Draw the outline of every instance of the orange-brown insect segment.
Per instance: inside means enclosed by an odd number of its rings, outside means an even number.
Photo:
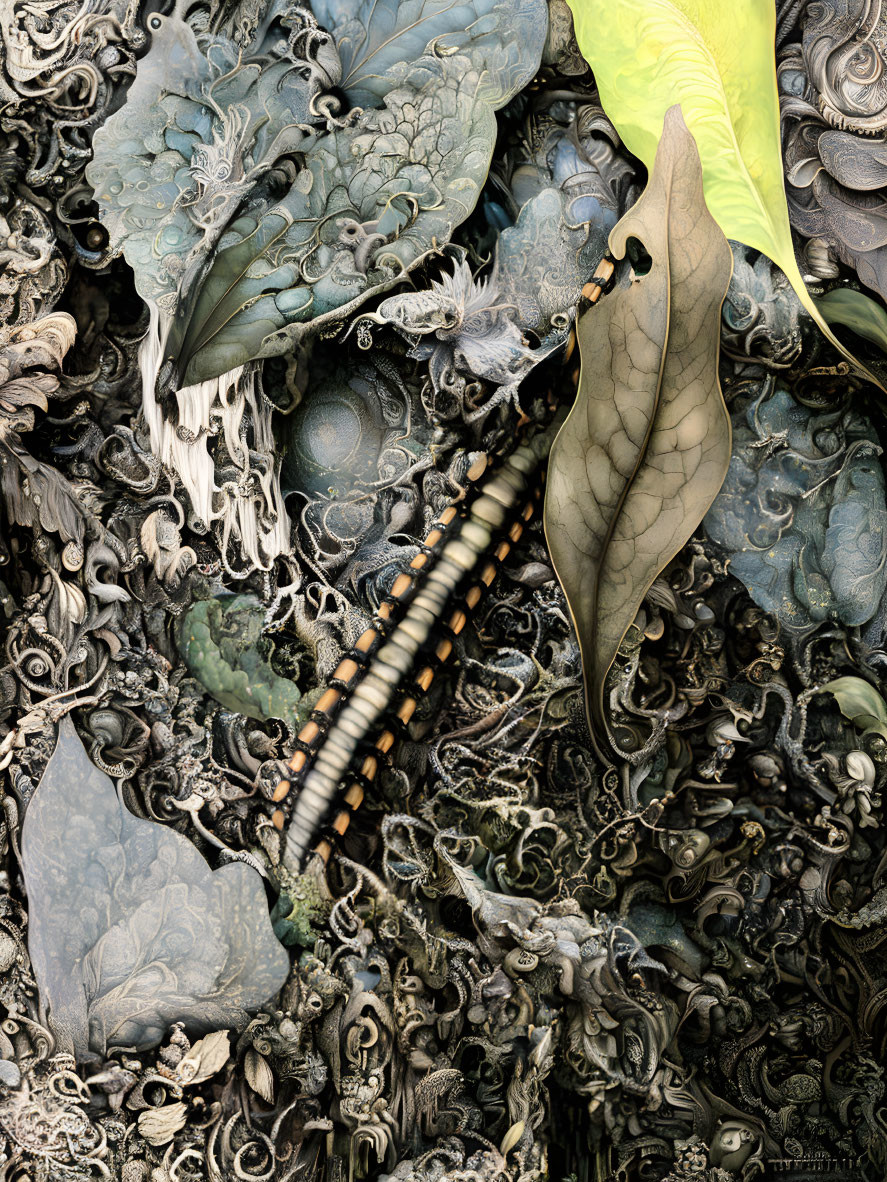
[[[614,273],[614,264],[609,259],[603,259],[598,267],[597,272],[591,281],[582,287],[582,296],[591,304],[595,304],[607,287]]]
[[[309,721],[301,730],[298,737],[300,741],[309,747],[320,734],[320,729],[317,723],[313,721]]]
[[[368,652],[374,642],[378,637],[379,633],[374,628],[370,627],[365,632],[361,634],[354,647],[357,652],[364,653]]]
[[[386,729],[379,738],[375,745],[380,752],[387,753],[391,748],[395,740],[395,735],[391,731]]]
[[[359,667],[355,661],[350,658],[345,658],[336,669],[332,679],[348,683],[353,679],[358,672]]]
[[[349,805],[352,810],[356,810],[360,805],[364,798],[364,791],[362,787],[359,783],[355,782],[351,786],[345,795],[344,799]]]
[[[407,697],[401,704],[397,712],[398,719],[405,724],[410,720],[417,706],[417,702],[415,698]]]
[[[453,644],[451,640],[445,639],[440,641],[435,650],[435,655],[439,661],[446,661],[451,653],[453,648]]]
[[[315,848],[315,852],[322,860],[324,864],[328,863],[330,857],[332,853],[332,844],[326,839],[322,839]]]
[[[342,697],[342,691],[334,687],[331,687],[325,691],[317,703],[315,709],[319,712],[326,713],[334,707]]]
[[[307,753],[301,749],[297,749],[289,762],[289,767],[297,774],[303,770],[307,762]]]
[[[423,552],[421,552],[413,557],[410,563],[410,567],[417,570],[422,568],[427,562],[429,556]]]
[[[448,622],[448,628],[454,635],[458,635],[464,627],[467,621],[466,613],[460,610],[456,610],[451,616]]]
[[[413,580],[411,576],[405,573],[401,573],[395,580],[390,592],[391,597],[396,599],[406,593],[413,585]]]
[[[515,543],[519,540],[523,532],[523,524],[520,522],[515,522],[509,531],[508,536],[511,541]]]
[[[485,471],[488,463],[488,458],[485,454],[481,454],[472,464],[467,471],[466,476],[468,480],[473,482],[479,479]]]
[[[473,610],[479,601],[482,595],[482,590],[480,586],[475,585],[466,593],[465,602],[469,610]]]
[[[278,830],[282,830],[284,826],[284,813],[278,808],[272,813],[272,823]]]
[[[290,782],[286,780],[282,780],[277,786],[272,796],[273,802],[278,803],[285,798],[290,789]]]
[[[416,685],[423,690],[427,692],[433,680],[434,672],[431,667],[427,666],[416,676]]]

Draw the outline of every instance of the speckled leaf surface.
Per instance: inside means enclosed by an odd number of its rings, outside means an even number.
[[[203,1032],[235,1026],[282,988],[289,970],[289,959],[273,934],[261,880],[254,870],[242,863],[227,864],[214,873],[190,840],[165,826],[133,816],[118,797],[111,779],[91,762],[69,719],[61,723],[57,745],[26,814],[22,834],[22,857],[29,902],[29,949],[43,1004],[62,1050],[72,1052],[80,1059],[113,1046],[147,1048],[160,1042],[172,1022],[184,1021],[190,1029]]]
[[[650,584],[697,527],[725,477],[730,457],[730,425],[717,378],[720,310],[733,267],[729,246],[704,204],[699,154],[677,106],[668,112],[651,179],[639,201],[611,232],[610,249],[617,258],[624,258],[629,238],[639,239],[653,263],[642,279],[624,273],[616,290],[582,317],[577,328],[582,368],[577,400],[551,451],[544,524],[556,569],[566,593],[580,640],[590,718],[598,735],[603,737],[602,693],[607,672]]]

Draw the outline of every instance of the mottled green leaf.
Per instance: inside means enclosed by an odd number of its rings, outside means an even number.
[[[784,187],[774,43],[776,10],[773,0],[744,0],[737,5],[711,0],[570,0],[578,43],[594,73],[603,106],[628,148],[648,166],[652,166],[663,115],[673,104],[679,104],[701,155],[706,205],[726,236],[764,252],[782,269],[807,311],[842,354],[881,385],[835,337],[807,290],[794,255]]]
[[[590,721],[603,742],[603,685],[620,643],[657,574],[689,538],[720,488],[730,459],[730,425],[717,378],[720,311],[732,270],[731,248],[704,205],[699,154],[677,107],[668,112],[651,179],[641,198],[610,234],[610,249],[617,258],[624,257],[629,238],[640,240],[652,262],[642,279],[624,273],[615,290],[581,318],[577,327],[582,372],[576,402],[552,449],[545,507],[545,529],[555,566],[570,605],[581,645]]]

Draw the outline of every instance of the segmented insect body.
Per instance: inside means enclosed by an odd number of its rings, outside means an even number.
[[[398,576],[372,623],[338,667],[311,716],[298,735],[296,749],[289,763],[292,775],[275,789],[273,821],[286,835],[283,863],[288,871],[297,874],[316,834],[322,832],[314,851],[326,862],[396,739],[395,728],[410,721],[421,696],[428,691],[438,667],[450,657],[456,639],[514,544],[519,540],[541,497],[540,483],[533,478],[546,457],[561,420],[561,416],[520,444],[482,484],[463,519],[452,504],[433,526],[409,568]],[[582,294],[591,305],[609,288],[614,266],[604,259]],[[356,770],[350,770],[369,733],[393,709],[396,697],[404,687],[391,726],[385,725]],[[487,464],[483,459],[468,472],[470,482],[485,476]],[[282,806],[296,787],[298,791],[288,822]]]

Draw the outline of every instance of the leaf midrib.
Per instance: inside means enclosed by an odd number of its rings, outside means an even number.
[[[597,609],[600,599],[600,591],[611,543],[623,513],[626,502],[649,451],[661,402],[665,367],[668,354],[672,300],[670,238],[671,185],[667,183],[663,222],[666,228],[663,266],[665,271],[666,311],[659,366],[651,411],[644,438],[638,450],[634,466],[617,501],[602,544],[601,559],[595,576],[593,594],[592,639],[596,665],[598,664],[600,613]],[[594,703],[595,710],[602,709],[604,683],[608,669],[599,670],[599,690]]]
[[[398,29],[359,60],[356,53],[348,73],[342,80],[341,87],[347,92],[349,86],[355,78],[360,81],[361,77],[368,79],[374,76],[368,71],[363,70],[367,63],[382,53],[384,49],[422,24],[424,20],[432,19],[421,15],[410,24]],[[370,41],[370,26],[379,0],[374,0],[371,12],[366,23],[363,45]],[[448,6],[440,9],[436,15],[440,15],[449,11],[461,3],[461,0],[451,0]],[[470,31],[476,21],[470,23],[465,31]],[[424,13],[424,3],[421,11]],[[446,32],[440,36],[447,36]],[[458,30],[450,30],[451,33]]]
[[[188,343],[191,332],[192,324],[190,320],[183,340],[180,361],[184,356],[185,362],[181,372],[183,380],[191,360],[218,335],[246,304],[242,304],[236,309],[208,336],[201,338],[201,332],[212,314],[230,294],[241,281],[258,258],[265,254],[280,238],[284,236],[292,223],[280,212],[275,213],[283,220],[283,228],[269,240],[258,254],[254,254],[213,303],[210,314],[203,317],[202,325],[196,327],[195,332],[197,339],[195,345],[189,348]],[[210,270],[214,269],[221,255],[217,255]],[[250,236],[258,233],[261,223],[260,221]],[[245,238],[235,245],[241,245],[249,239]],[[270,210],[265,216],[272,216]]]

